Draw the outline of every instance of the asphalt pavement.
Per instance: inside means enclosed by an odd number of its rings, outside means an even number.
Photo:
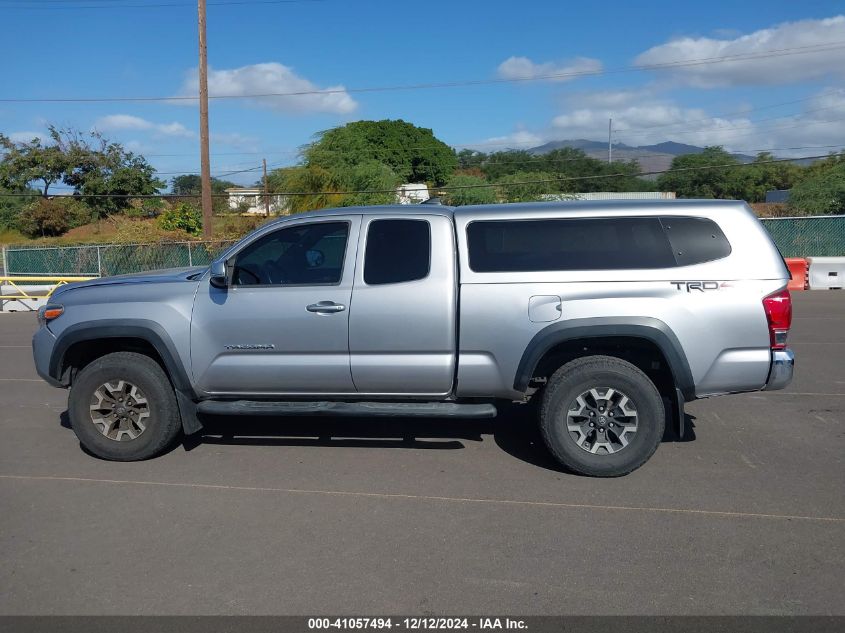
[[[845,614],[845,370],[845,291],[794,292],[795,317],[789,341],[797,356],[796,378],[786,391],[727,396],[687,404],[693,430],[686,442],[665,442],[646,466],[621,479],[580,478],[560,470],[542,447],[530,410],[519,406],[490,421],[303,419],[262,420],[214,419],[201,436],[157,459],[138,463],[108,463],[83,453],[66,419],[66,392],[41,383],[34,371],[28,342],[36,326],[33,314],[0,314],[0,614],[578,614]]]

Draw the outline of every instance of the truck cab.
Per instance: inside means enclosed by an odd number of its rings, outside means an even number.
[[[456,246],[451,217],[446,213],[429,212],[423,204],[409,213],[408,207],[298,217],[257,233],[221,258],[226,264],[223,274],[200,283],[193,309],[190,328],[192,377],[199,392],[209,396],[387,396],[443,399],[453,391],[456,370],[457,304]]]

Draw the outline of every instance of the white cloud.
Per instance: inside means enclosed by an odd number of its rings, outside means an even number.
[[[758,126],[756,137],[764,147],[797,147],[829,145],[838,141],[840,148],[845,147],[845,88],[821,90],[814,98],[806,103],[803,112],[793,116],[763,123]],[[777,153],[789,156],[824,154],[837,148],[823,148],[786,150]]]
[[[28,131],[20,131],[7,134],[10,140],[16,143],[28,143],[35,139],[42,141],[48,140],[48,136],[42,132]]]
[[[124,130],[149,131],[161,136],[188,138],[195,138],[195,133],[188,129],[183,124],[176,122],[166,123],[162,124],[149,121],[140,117],[126,114],[113,114],[101,118],[96,121],[93,128],[102,131],[119,131]]]
[[[714,116],[705,109],[685,107],[670,99],[639,90],[629,90],[574,94],[567,99],[571,106],[553,119],[547,127],[535,130],[519,129],[511,134],[491,138],[470,146],[485,151],[495,151],[507,148],[529,149],[549,141],[584,139],[604,142],[607,138],[608,119],[613,118],[614,142],[633,146],[649,145],[666,141],[672,141],[701,146],[722,145],[732,151],[750,154],[772,148],[777,156],[790,157],[824,154],[845,146],[845,88],[829,88],[819,92],[803,104],[802,111],[792,115],[740,113],[733,115]],[[842,145],[825,148],[838,140]]]
[[[568,139],[583,138],[596,140],[607,138],[608,120],[612,118],[615,135],[620,141],[633,146],[644,145],[670,140],[697,145],[726,144],[731,137],[753,129],[753,125],[748,118],[711,118],[706,111],[698,108],[684,108],[670,101],[653,100],[634,100],[625,105],[609,108],[578,108],[557,116],[551,121],[558,138]]]
[[[512,56],[500,64],[498,68],[498,76],[505,79],[530,79],[545,78],[550,81],[568,81],[574,79],[580,73],[594,73],[602,70],[602,63],[596,59],[584,57],[578,57],[566,63],[557,63],[551,62],[537,63],[526,57]]]
[[[234,147],[243,150],[254,151],[258,151],[260,145],[257,138],[235,132],[233,133],[218,133],[212,132],[210,136],[210,140],[213,145],[219,144]]]
[[[825,19],[810,19],[784,23],[737,37],[720,39],[704,37],[683,37],[654,47],[640,54],[634,61],[639,66],[731,56],[764,55],[770,50],[797,49],[822,45],[842,45],[845,40],[845,14]],[[805,81],[831,75],[845,76],[845,47],[786,55],[768,56],[715,63],[709,63],[664,70],[692,85],[705,88],[722,86],[782,84]]]
[[[615,108],[627,106],[632,103],[654,100],[654,90],[647,87],[642,88],[569,93],[566,99],[566,103],[575,104],[582,108]]]
[[[218,70],[210,68],[208,74],[209,96],[240,96],[260,94],[297,93],[311,93],[297,95],[253,98],[247,100],[253,105],[288,113],[312,113],[317,112],[341,114],[351,113],[357,108],[358,104],[341,85],[320,88],[310,81],[297,75],[290,67],[274,62],[270,62],[244,66],[239,68]],[[180,91],[180,96],[197,94],[198,88],[197,70],[193,69],[189,73]],[[314,95],[313,91],[321,91]]]
[[[512,133],[501,136],[492,137],[478,143],[459,146],[489,152],[493,152],[508,149],[524,149],[544,143],[544,136],[538,133],[520,129]]]

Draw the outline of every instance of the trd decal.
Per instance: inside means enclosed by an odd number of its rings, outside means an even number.
[[[704,292],[714,290],[719,290],[720,286],[719,282],[713,281],[673,281],[669,282],[676,287],[676,289],[680,291],[685,289],[689,293],[695,291]]]

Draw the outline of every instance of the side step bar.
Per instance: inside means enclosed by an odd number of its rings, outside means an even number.
[[[316,415],[321,416],[369,417],[441,417],[472,418],[494,418],[497,414],[497,408],[492,404],[474,404],[446,402],[405,402],[401,403],[383,402],[285,401],[286,402],[241,400],[233,401],[223,401],[207,400],[197,404],[197,412],[212,415],[294,416]]]

